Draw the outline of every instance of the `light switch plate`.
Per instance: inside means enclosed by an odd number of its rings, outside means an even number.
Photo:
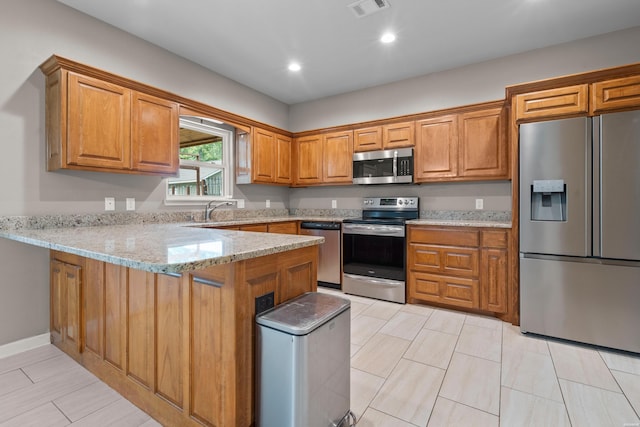
[[[244,208],[245,206],[245,200],[243,199],[238,199],[236,203],[236,207],[240,209]]]
[[[129,211],[135,211],[135,198],[126,198],[126,210]]]
[[[268,198],[266,201],[266,208],[270,208],[271,204],[270,205],[270,201]]]
[[[482,210],[483,208],[483,199],[476,199],[475,202],[475,208],[478,210]]]
[[[105,211],[114,211],[115,209],[115,198],[111,197],[105,197]]]
[[[331,207],[334,209],[338,208],[337,207],[337,200],[332,200],[331,203]]]

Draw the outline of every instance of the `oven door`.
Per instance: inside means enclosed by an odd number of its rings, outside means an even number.
[[[347,293],[402,303],[406,303],[405,280],[405,237],[403,225],[343,224],[343,291]]]

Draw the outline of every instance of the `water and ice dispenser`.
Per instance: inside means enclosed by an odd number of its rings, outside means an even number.
[[[566,185],[564,180],[533,180],[531,187],[531,221],[566,221]]]

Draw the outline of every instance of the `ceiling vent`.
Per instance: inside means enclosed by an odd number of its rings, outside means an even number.
[[[388,0],[360,0],[355,2],[348,5],[348,6],[358,18],[370,15],[376,12],[380,11],[389,7],[389,3]]]

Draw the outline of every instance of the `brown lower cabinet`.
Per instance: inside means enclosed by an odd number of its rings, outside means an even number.
[[[317,287],[317,245],[282,253],[176,274],[152,273],[59,252],[51,251],[51,333],[54,344],[60,348],[163,425],[198,426],[251,426],[254,422],[255,297],[274,292],[276,305]]]
[[[488,312],[501,315],[508,314],[509,258],[508,259],[509,230],[462,227],[408,226],[408,280],[407,289],[409,302],[431,302],[448,306]]]

